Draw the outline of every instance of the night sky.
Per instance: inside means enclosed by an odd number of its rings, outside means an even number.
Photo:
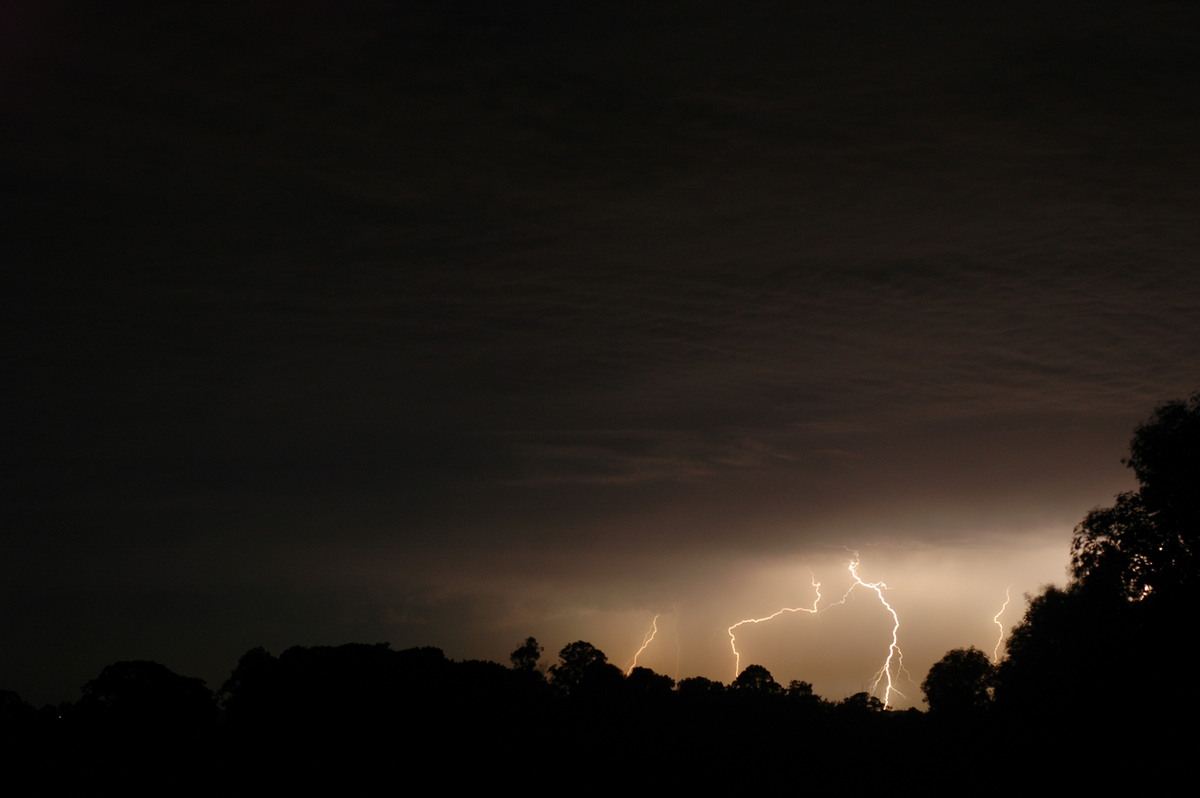
[[[1191,2],[803,2],[68,2],[0,4],[6,405],[4,526],[0,562],[0,685],[35,703],[77,699],[78,687],[114,660],[151,659],[218,687],[246,649],[377,641],[442,647],[448,657],[501,660],[530,634],[554,652],[584,638],[626,668],[657,614],[659,634],[639,662],[664,674],[733,680],[730,624],[813,602],[815,579],[829,605],[848,590],[853,550],[865,581],[886,581],[910,675],[896,706],[920,705],[919,680],[948,648],[996,645],[994,617],[1011,589],[1005,626],[1020,619],[1023,594],[1064,579],[1071,528],[1135,481],[1121,463],[1134,427],[1160,403],[1200,389],[1200,7]],[[886,655],[892,619],[861,587],[843,605],[738,629],[742,666],[754,661],[833,700],[866,688]]]

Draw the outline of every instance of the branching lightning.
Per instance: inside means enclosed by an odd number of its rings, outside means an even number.
[[[992,657],[993,663],[998,663],[1000,658],[1000,649],[1005,637],[1005,629],[1000,619],[1005,610],[1010,602],[1011,594],[1011,584],[1006,589],[1005,601],[1000,609],[996,614],[993,619],[999,630]]]
[[[896,686],[895,682],[901,674],[908,675],[903,663],[903,653],[898,643],[900,624],[899,615],[883,595],[888,586],[883,582],[868,582],[862,579],[858,572],[860,561],[858,553],[850,550],[851,558],[847,568],[853,580],[846,592],[839,601],[820,608],[821,599],[820,584],[813,575],[812,582],[816,595],[811,607],[785,607],[767,616],[740,620],[728,628],[731,649],[735,658],[735,679],[740,673],[740,654],[736,645],[736,630],[746,624],[756,624],[771,620],[785,613],[801,612],[818,615],[831,608],[845,604],[855,589],[859,587],[872,591],[882,606],[891,616],[893,621],[891,639],[884,662],[873,678],[870,689],[873,695],[882,691],[882,700],[886,706],[891,706],[892,695],[907,698]]]
[[[658,632],[657,625],[657,621],[661,614],[659,613],[652,618],[651,628],[644,637],[642,645],[634,655],[631,662],[626,671],[627,677],[637,665],[638,659],[654,639]]]
[[[818,605],[821,599],[820,584],[813,575],[811,583],[816,594],[812,607],[782,608],[771,615],[759,618],[750,618],[741,620],[728,628],[731,649],[735,657],[734,679],[740,674],[740,654],[737,649],[735,630],[740,626],[751,623],[756,624],[771,620],[785,613],[792,613],[803,612],[815,615],[819,613]]]
[[[872,694],[877,694],[882,683],[886,684],[882,698],[885,705],[891,707],[891,695],[894,693],[903,698],[907,697],[894,686],[893,670],[897,676],[902,673],[906,673],[903,663],[903,654],[898,645],[898,638],[900,623],[897,612],[887,601],[882,592],[888,587],[884,582],[864,582],[857,572],[859,561],[856,551],[847,567],[854,580],[842,601],[844,602],[855,587],[861,586],[874,592],[881,604],[893,618],[892,637],[884,663],[875,675],[871,688]]]

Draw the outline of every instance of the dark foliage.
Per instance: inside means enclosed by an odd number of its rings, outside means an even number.
[[[519,647],[510,654],[510,660],[515,670],[530,672],[536,672],[538,664],[543,648],[534,637],[528,637]]]
[[[656,698],[661,699],[670,696],[675,686],[675,681],[669,676],[657,673],[650,669],[642,667],[633,667],[626,677],[626,691],[632,695],[648,699]]]
[[[778,695],[782,693],[783,689],[766,668],[760,665],[753,664],[746,667],[736,678],[731,686],[731,690],[742,695]]]
[[[845,698],[836,705],[838,712],[862,714],[881,712],[885,710],[886,706],[882,700],[867,692],[859,692]]]
[[[953,649],[932,666],[921,687],[931,712],[947,715],[966,715],[980,713],[991,704],[995,673],[995,667],[985,653],[976,648],[972,647],[967,649]]]
[[[1170,402],[1159,407],[1149,421],[1137,428],[1125,464],[1133,470],[1140,484],[1138,491],[1119,495],[1113,507],[1093,509],[1076,529],[1072,543],[1072,574],[1077,583],[1116,591],[1130,600],[1164,597],[1171,601],[1194,593],[1200,578],[1200,392],[1185,400]]]
[[[683,679],[678,682],[677,691],[682,698],[689,701],[700,701],[709,700],[724,695],[726,687],[723,683],[706,678],[697,676]]]
[[[579,700],[600,700],[615,696],[621,689],[623,676],[620,669],[608,662],[606,654],[585,641],[577,641],[564,647],[559,654],[560,662],[549,669],[551,682],[563,695]]]
[[[1200,573],[1200,393],[1187,400],[1166,403],[1136,430],[1126,462],[1141,483],[1137,491],[1119,495],[1113,507],[1093,509],[1076,529],[1072,544],[1072,581],[1065,589],[1051,588],[1031,600],[1024,620],[1014,629],[997,679],[997,704],[1011,714],[1047,716],[1090,723],[1107,722],[1154,724],[1175,714],[1200,708],[1200,688],[1190,676],[1192,654],[1178,640],[1193,624],[1200,605],[1197,593]]]
[[[200,679],[179,675],[159,663],[141,660],[112,663],[82,688],[82,697],[76,704],[51,715],[54,727],[40,730],[53,745],[74,749],[75,767],[68,775],[69,781],[79,781],[73,787],[86,786],[88,774],[103,773],[112,781],[123,785],[127,794],[178,793],[203,784],[214,776],[211,764],[219,715],[213,694]]]

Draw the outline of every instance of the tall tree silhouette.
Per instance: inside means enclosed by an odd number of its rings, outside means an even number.
[[[594,697],[612,693],[618,689],[624,678],[619,668],[609,663],[605,653],[586,641],[576,641],[565,646],[559,653],[560,662],[549,669],[552,683],[565,694],[572,697]]]
[[[1072,543],[1072,574],[1077,582],[1115,590],[1132,601],[1193,592],[1200,577],[1200,391],[1186,400],[1174,401],[1158,407],[1149,421],[1138,427],[1130,446],[1130,456],[1123,462],[1133,470],[1140,484],[1138,491],[1120,494],[1112,507],[1093,509],[1076,528]]]
[[[1118,717],[1125,723],[1145,724],[1157,716],[1200,706],[1200,687],[1192,677],[1192,654],[1178,642],[1193,626],[1200,602],[1196,587],[1200,586],[1200,398],[1200,393],[1162,405],[1135,432],[1125,464],[1132,468],[1141,486],[1136,491],[1120,494],[1112,507],[1093,509],[1075,529],[1071,549],[1071,582],[1064,588],[1050,588],[1031,600],[1025,618],[1013,629],[997,679],[996,698],[999,708],[1023,713],[1051,714],[1096,722]],[[1160,695],[1163,684],[1172,686],[1169,702]]]
[[[533,636],[526,638],[522,644],[510,654],[510,659],[513,669],[520,671],[536,672],[537,667],[543,648]]]

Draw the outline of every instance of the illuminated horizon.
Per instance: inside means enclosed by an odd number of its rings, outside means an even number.
[[[832,546],[823,552],[731,567],[729,583],[737,594],[722,602],[713,585],[692,587],[695,593],[641,609],[622,606],[606,597],[600,606],[575,605],[574,609],[552,611],[548,618],[505,612],[505,628],[525,636],[534,636],[544,648],[541,665],[555,664],[559,648],[582,639],[602,650],[612,663],[622,667],[636,655],[638,665],[679,680],[699,675],[728,685],[733,681],[735,657],[729,648],[728,628],[739,608],[761,607],[761,618],[775,613],[776,617],[737,630],[742,669],[751,664],[763,665],[784,688],[792,680],[810,682],[819,696],[835,702],[860,691],[884,697],[871,687],[890,642],[890,620],[874,597],[865,591],[849,591],[853,581],[845,569],[850,557],[842,550]],[[864,547],[859,569],[872,581],[883,581],[901,619],[900,642],[909,679],[896,681],[904,697],[892,696],[891,708],[923,707],[919,685],[931,665],[952,649],[974,647],[990,651],[995,644],[997,610],[1009,590],[1014,597],[1003,617],[1005,636],[1024,614],[1024,595],[1037,595],[1048,584],[1064,584],[1068,559],[1065,543],[1046,542],[1040,549],[1006,553],[972,544],[957,551],[914,547]],[[524,638],[513,635],[511,648],[503,651],[503,640],[484,651],[485,644],[445,646],[446,656],[507,662],[507,653]],[[811,579],[822,575],[826,603],[816,616],[802,604],[813,601]],[[575,604],[561,587],[544,586],[530,592],[544,599],[548,592],[558,595],[563,607]],[[779,598],[790,593],[797,598],[788,606],[802,610],[788,613]],[[582,585],[585,595],[603,591],[603,584]],[[406,636],[398,648],[418,644],[415,637]],[[653,624],[658,629],[649,645],[647,629]],[[495,633],[480,636],[497,640]]]

